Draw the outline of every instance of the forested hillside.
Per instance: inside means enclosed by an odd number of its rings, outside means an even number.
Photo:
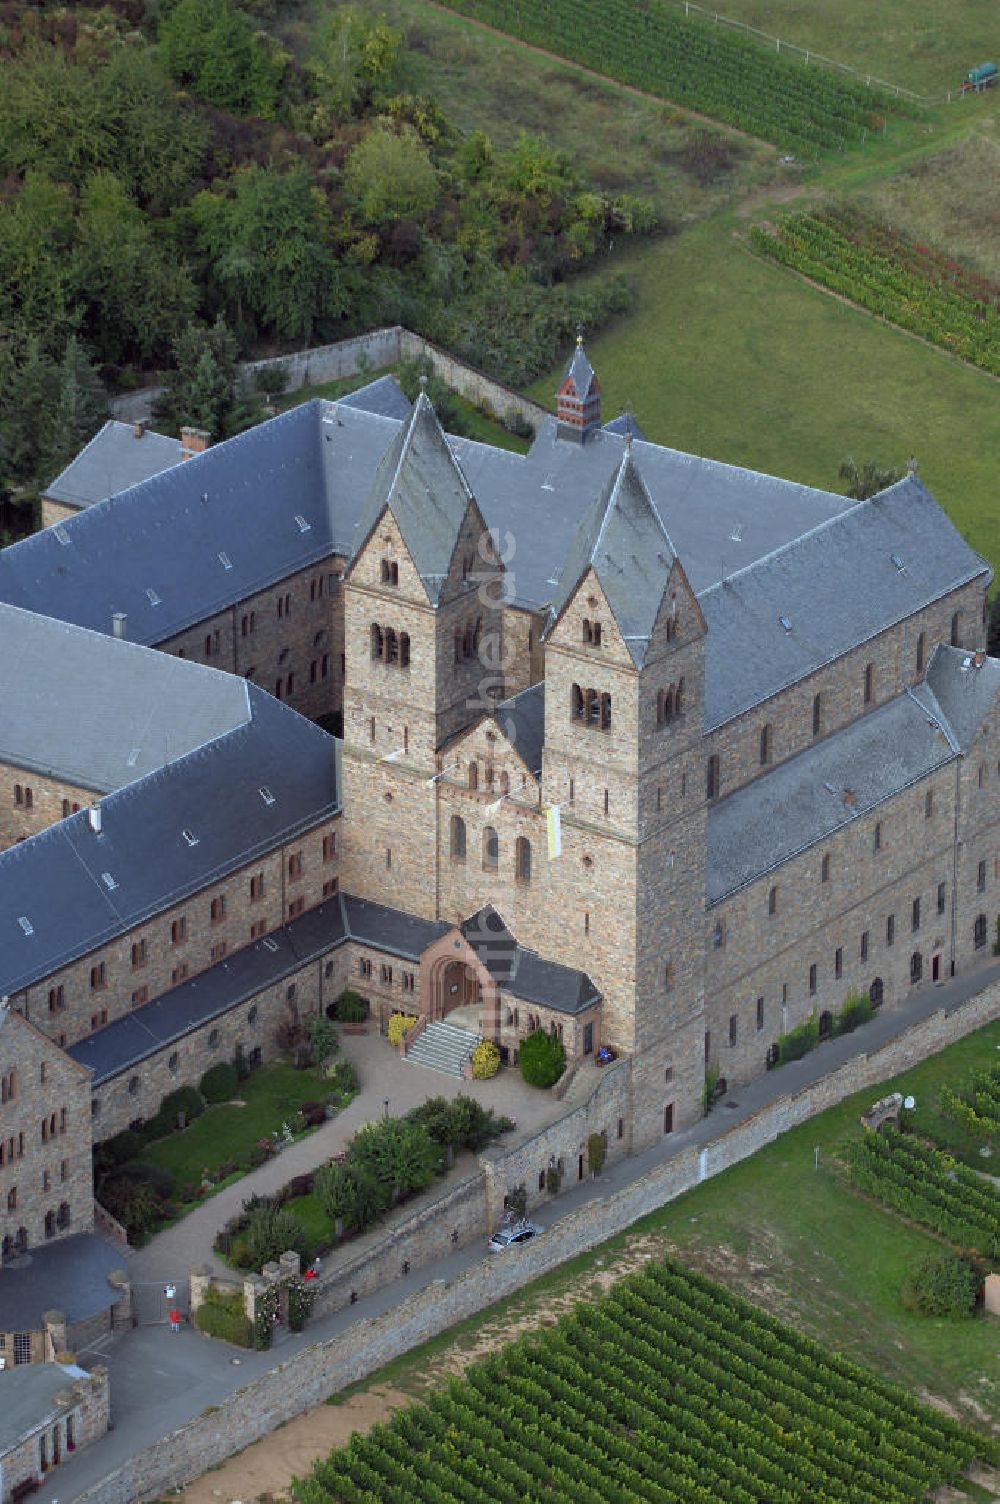
[[[230,391],[233,362],[238,355],[320,342],[380,323],[402,321],[511,383],[522,384],[552,363],[578,319],[595,324],[627,301],[624,285],[612,275],[576,289],[569,276],[605,250],[611,238],[651,230],[656,219],[648,202],[592,190],[565,157],[526,133],[508,150],[495,149],[486,130],[460,134],[431,99],[409,91],[406,38],[381,17],[322,0],[114,0],[101,8],[0,4],[0,479],[23,486],[43,480],[86,439],[100,413],[103,389],[133,385],[145,371],[183,364],[188,373],[183,400],[199,409],[181,414],[225,432],[253,418],[259,410]]]

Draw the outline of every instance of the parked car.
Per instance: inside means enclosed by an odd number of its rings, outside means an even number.
[[[496,1231],[489,1240],[488,1246],[491,1252],[503,1251],[513,1245],[521,1245],[542,1232],[542,1228],[537,1225],[525,1220],[520,1220],[503,1226]]]

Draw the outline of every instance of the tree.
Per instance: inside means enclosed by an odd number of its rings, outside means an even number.
[[[58,374],[59,388],[50,458],[50,466],[55,473],[61,470],[93,436],[108,416],[107,394],[85,350],[74,335],[67,343]]]
[[[437,175],[428,153],[413,130],[405,126],[398,134],[379,123],[350,151],[345,168],[345,184],[365,223],[379,225],[398,218],[428,216],[437,203],[439,191]]]
[[[856,500],[866,500],[902,478],[903,471],[891,468],[882,468],[875,459],[870,459],[859,467],[855,460],[849,455],[839,467],[839,478],[847,483],[844,494]]]
[[[351,6],[345,6],[328,12],[313,32],[312,52],[307,69],[314,88],[322,104],[338,118],[347,118],[371,100],[376,91],[384,95],[395,83],[403,37],[401,33],[389,26],[384,17],[371,21]]]
[[[163,21],[160,28],[160,60],[172,78],[212,104],[236,113],[274,118],[287,58],[247,16],[225,0],[180,0]]]
[[[345,1225],[354,1225],[358,1215],[358,1190],[356,1177],[344,1163],[329,1162],[316,1171],[314,1182],[314,1193],[324,1213],[334,1224],[337,1237],[341,1236]]]
[[[321,1067],[338,1051],[338,1035],[334,1024],[321,1013],[310,1015],[307,1021],[307,1028],[311,1045],[314,1065]]]
[[[0,202],[0,325],[10,333],[14,349],[19,352],[28,338],[36,335],[49,353],[57,352],[78,322],[70,282],[70,260],[75,234],[72,193],[65,184],[54,182],[40,170],[30,168],[18,194],[9,202]]]
[[[0,428],[2,432],[7,476],[12,480],[22,482],[49,480],[50,457],[53,451],[55,414],[59,393],[59,369],[37,336],[31,336],[26,344],[23,355],[10,373],[0,410]]]
[[[211,328],[189,323],[173,341],[174,368],[168,373],[163,394],[155,406],[154,417],[175,430],[186,424],[205,429],[216,439],[228,436],[260,420],[264,415],[259,399],[245,389],[238,366],[238,351],[235,338],[220,318]],[[284,1047],[293,1048],[291,1041]]]
[[[543,1088],[551,1087],[560,1078],[565,1068],[565,1053],[562,1042],[544,1030],[537,1029],[523,1040],[519,1048],[519,1063],[523,1079],[528,1083]]]
[[[235,174],[228,193],[201,192],[192,202],[190,216],[206,272],[218,285],[228,314],[239,324],[251,319],[256,332],[268,331],[281,338],[309,342],[316,328],[328,327],[346,311],[347,301],[341,287],[340,268],[330,246],[330,231],[325,200],[304,165],[285,172],[254,165]]]
[[[348,1152],[348,1163],[363,1175],[368,1175],[380,1189],[386,1207],[405,1193],[423,1190],[429,1185],[440,1168],[442,1159],[441,1147],[435,1143],[422,1125],[402,1119],[389,1118],[364,1125],[357,1133]]]

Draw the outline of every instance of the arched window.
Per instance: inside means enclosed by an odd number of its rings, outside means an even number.
[[[602,730],[607,730],[611,729],[612,719],[612,695],[606,692],[601,694],[600,705],[600,725]]]
[[[494,871],[498,870],[499,858],[499,843],[496,829],[491,826],[485,826],[483,833],[482,861],[484,869]]]
[[[916,649],[916,671],[919,675],[924,669],[925,647],[925,634],[922,632],[918,635]]]
[[[910,980],[912,984],[920,981],[922,977],[922,955],[919,951],[915,951],[911,956],[910,971]]]
[[[773,886],[769,889],[767,907],[768,916],[773,916],[777,913],[778,903],[778,891],[776,886]]]
[[[469,763],[468,776],[468,786],[470,790],[474,791],[478,789],[478,763],[474,761]]]
[[[13,1257],[14,1247],[14,1240],[9,1234],[4,1236],[0,1248],[0,1257],[5,1262],[9,1260]]]
[[[505,771],[501,771],[499,779],[499,790],[502,797],[507,796],[509,792],[509,774]]]
[[[54,1237],[56,1230],[56,1223],[55,1214],[51,1209],[45,1213],[44,1224],[44,1234],[47,1239]]]
[[[685,686],[685,681],[682,675],[677,683],[674,705],[674,714],[680,716],[683,712],[683,702]]]
[[[872,982],[869,991],[869,997],[873,1008],[878,1008],[882,1004],[884,996],[884,985],[881,977],[876,977]]]
[[[61,1202],[57,1214],[57,1226],[61,1229],[69,1227],[71,1219],[70,1205],[66,1202]]]
[[[819,736],[822,728],[822,698],[820,693],[816,693],[813,700],[812,725],[812,733],[814,737]]]
[[[473,628],[472,641],[472,655],[475,656],[478,652],[480,640],[482,622],[482,618],[478,617]]]
[[[399,646],[397,634],[393,628],[385,628],[385,661],[389,664],[397,663],[399,659]]]
[[[954,613],[951,620],[951,624],[950,641],[952,646],[957,647],[961,645],[961,635],[960,631],[961,623],[961,611]]]
[[[706,776],[706,796],[710,800],[718,797],[720,785],[720,764],[718,755],[714,754],[708,758]]]
[[[589,726],[595,726],[599,725],[600,709],[600,696],[596,690],[588,688],[586,692],[586,721]]]
[[[769,764],[771,760],[771,738],[772,734],[771,725],[768,723],[761,728],[759,747],[759,761],[761,766],[765,766]]]
[[[660,725],[666,724],[674,717],[675,687],[672,683],[666,690],[659,690],[657,704],[657,720]]]
[[[384,656],[384,640],[382,630],[378,624],[373,623],[370,628],[371,642],[371,656],[373,660],[382,659]]]
[[[531,845],[529,840],[523,836],[517,838],[516,847],[516,861],[515,868],[517,880],[526,883],[531,882]]]
[[[15,1251],[22,1254],[27,1252],[29,1247],[29,1236],[26,1228],[22,1226],[18,1228],[15,1238]]]
[[[873,698],[874,667],[871,663],[866,665],[864,673],[864,705],[872,704]]]
[[[402,632],[399,637],[399,660],[401,668],[407,668],[410,663],[410,641],[408,633]]]
[[[464,820],[459,815],[453,815],[451,819],[451,856],[453,860],[464,861],[466,857],[466,828]]]
[[[977,950],[981,949],[986,945],[987,939],[987,918],[983,913],[976,917],[974,924],[974,946]]]
[[[584,721],[584,697],[582,689],[579,685],[574,683],[571,689],[571,719],[579,721]]]

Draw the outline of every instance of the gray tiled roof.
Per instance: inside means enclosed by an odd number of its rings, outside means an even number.
[[[54,1403],[58,1394],[71,1388],[75,1380],[86,1377],[85,1371],[73,1364],[39,1363],[0,1370],[0,1457],[22,1439],[63,1414]],[[26,1325],[22,1318],[26,1313],[22,1310],[10,1312],[16,1319],[17,1330],[24,1330]],[[50,1285],[49,1294],[51,1300],[54,1291]]]
[[[49,498],[77,507],[84,508],[149,478],[181,462],[183,449],[180,440],[149,430],[138,429],[131,424],[109,419],[70,463],[42,493]]]
[[[601,995],[585,972],[545,960],[516,941],[493,906],[488,904],[460,926],[462,933],[502,991],[518,998],[574,1015],[600,999]]]
[[[545,686],[543,680],[496,706],[494,717],[501,731],[515,747],[525,764],[535,777],[539,777],[542,770],[542,754],[544,739]]]
[[[647,437],[631,412],[624,412],[603,425],[604,431],[608,433],[623,436],[627,434],[636,439],[648,442]]]
[[[655,509],[630,450],[627,446],[616,470],[588,510],[569,549],[549,615],[549,629],[553,626],[590,566],[594,569],[635,665],[642,668],[650,638],[676,556],[670,540]]]
[[[92,831],[86,810],[63,820],[0,854],[0,994],[15,992],[120,934],[312,825],[338,807],[333,738],[253,685],[248,686],[250,717],[245,724],[102,798],[100,835]]]
[[[0,706],[0,761],[53,776],[101,793],[119,788],[239,726],[251,719],[247,684],[240,678],[0,603]]]
[[[401,420],[407,419],[411,411],[411,404],[403,392],[397,377],[390,373],[337,400],[337,406],[361,409],[370,413]]]
[[[706,643],[706,729],[711,729],[798,680],[967,581],[990,573],[988,565],[970,548],[916,475],[910,475],[870,500],[852,504],[849,509],[699,595],[708,628]]]
[[[887,800],[955,756],[948,738],[911,693],[904,693],[717,802],[708,812],[707,901],[715,903]],[[854,798],[845,802],[847,790]]]
[[[43,1315],[54,1307],[64,1313],[72,1324],[106,1310],[120,1298],[121,1291],[108,1284],[108,1275],[125,1264],[122,1247],[92,1233],[78,1233],[32,1247],[27,1262],[5,1266],[0,1277],[0,1331],[40,1330]],[[15,1387],[28,1375],[52,1371],[52,1364],[16,1365],[0,1373],[0,1378],[12,1377]],[[0,1419],[7,1413],[5,1393],[0,1400]]]
[[[567,378],[571,379],[576,393],[580,400],[585,400],[590,393],[594,383],[594,372],[583,345],[582,338],[578,337],[577,342],[565,366],[560,386]]]
[[[1000,660],[985,657],[977,667],[976,654],[941,644],[935,649],[928,666],[925,680],[914,688],[913,694],[944,727],[956,747],[965,752],[970,749],[987,715],[996,703],[1000,684]]]
[[[408,422],[402,424],[379,463],[356,529],[355,550],[361,547],[386,507],[390,508],[432,603],[437,603],[441,589],[449,573],[459,533],[472,501],[472,492],[426,394],[421,391]]]

